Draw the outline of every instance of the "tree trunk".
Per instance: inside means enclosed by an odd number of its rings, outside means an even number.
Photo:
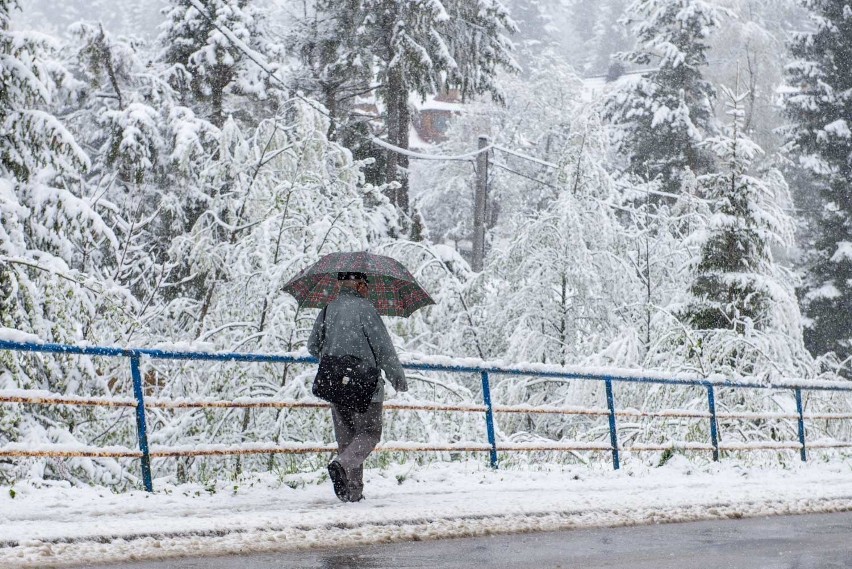
[[[325,103],[326,107],[331,118],[327,134],[327,139],[330,141],[336,141],[336,135],[337,105],[336,91],[334,87],[330,85],[325,85],[323,88]]]
[[[212,95],[211,104],[212,108],[211,115],[211,121],[217,128],[221,128],[224,123],[223,108],[223,94],[221,89],[214,86],[212,90]]]
[[[403,149],[408,150],[409,146],[410,113],[408,106],[408,90],[405,80],[404,75],[402,75],[402,83],[397,100],[398,106],[399,128],[398,137],[396,145]],[[397,159],[398,163],[398,180],[401,185],[398,191],[398,197],[397,204],[404,214],[409,215],[409,183],[408,179],[409,157],[403,154],[399,154]]]
[[[401,89],[401,75],[396,68],[388,73],[388,80],[386,102],[386,117],[387,137],[390,144],[396,145],[399,137],[399,120],[397,98],[397,94]],[[385,183],[396,181],[398,172],[398,160],[399,154],[388,149],[385,167]],[[397,200],[397,189],[389,189],[388,196],[394,205],[398,205]]]
[[[390,70],[388,74],[386,105],[386,121],[388,136],[388,142],[403,149],[408,149],[408,136],[410,117],[407,104],[408,94],[402,69],[397,66]],[[389,183],[395,181],[399,183],[400,187],[389,191],[388,195],[394,205],[407,215],[409,207],[407,169],[408,165],[408,157],[395,151],[389,150],[387,154],[385,181]]]

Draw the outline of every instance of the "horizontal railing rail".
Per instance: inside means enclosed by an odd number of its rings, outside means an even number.
[[[403,362],[403,367],[409,370],[480,374],[484,404],[450,404],[427,401],[386,401],[385,409],[403,411],[435,411],[484,413],[488,443],[462,442],[447,444],[387,442],[376,447],[378,452],[489,452],[491,467],[498,468],[498,452],[541,451],[611,451],[614,469],[620,468],[620,452],[634,452],[688,450],[713,452],[713,460],[719,461],[721,451],[773,450],[799,450],[802,462],[807,460],[805,420],[833,420],[852,419],[852,413],[803,413],[802,391],[852,392],[852,383],[820,381],[792,381],[770,384],[673,375],[647,376],[633,370],[588,370],[532,364],[510,367],[498,363],[473,360],[456,360],[441,357]],[[0,339],[0,350],[90,356],[129,358],[134,397],[96,397],[74,396],[40,390],[0,389],[0,403],[13,404],[130,407],[136,410],[138,450],[121,447],[94,447],[82,445],[40,445],[35,448],[19,442],[0,447],[0,457],[62,457],[139,458],[141,462],[143,484],[146,490],[153,491],[150,462],[152,458],[290,453],[295,454],[330,452],[335,450],[335,445],[245,443],[241,445],[197,445],[189,447],[148,446],[146,409],[241,408],[316,409],[330,406],[318,399],[290,400],[263,398],[238,398],[228,401],[209,399],[173,399],[146,397],[142,384],[141,360],[192,360],[246,363],[317,364],[316,358],[301,353],[265,354],[70,345]],[[605,384],[606,407],[593,408],[522,405],[494,405],[491,400],[490,379],[492,375],[531,376],[555,379],[600,381]],[[497,443],[494,425],[494,413],[599,416],[608,418],[609,443],[571,442]],[[637,409],[616,409],[613,384],[618,382],[699,387],[707,392],[707,411],[676,409],[650,411]],[[706,443],[683,441],[663,443],[634,443],[626,447],[619,444],[617,422],[619,418],[688,418],[709,420],[710,441]],[[796,412],[718,412],[715,397],[717,388],[792,390],[796,403]],[[719,441],[718,424],[720,420],[747,420],[789,419],[797,421],[798,441],[765,441],[725,443]],[[834,441],[815,441],[808,444],[810,448],[852,448],[852,442]]]

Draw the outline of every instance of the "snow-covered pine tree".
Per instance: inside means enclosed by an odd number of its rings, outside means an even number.
[[[53,172],[57,174],[77,172],[85,167],[88,161],[85,155],[60,122],[41,108],[51,101],[51,88],[55,88],[53,72],[56,61],[50,59],[48,52],[56,47],[47,37],[39,34],[10,30],[11,12],[17,5],[16,0],[0,0],[0,39],[3,57],[3,89],[0,93],[0,108],[3,132],[0,160],[4,175],[26,183],[37,176],[47,163],[55,166]]]
[[[598,3],[599,7],[595,18],[589,29],[593,34],[586,40],[584,68],[587,74],[599,75],[607,74],[609,78],[614,78],[619,67],[623,68],[623,64],[612,60],[616,54],[632,46],[634,39],[628,29],[620,24],[629,0],[604,0]]]
[[[371,53],[367,45],[359,45],[348,41],[348,36],[340,30],[353,30],[355,25],[351,18],[359,16],[349,8],[348,3],[342,3],[337,0],[318,0],[305,4],[305,13],[296,22],[289,35],[288,49],[297,55],[301,65],[292,71],[291,80],[295,88],[301,91],[314,94],[323,104],[332,119],[329,124],[329,139],[335,139],[339,123],[345,124],[350,121],[349,114],[356,102],[369,95],[373,90],[371,83],[373,76]],[[348,139],[354,135],[350,132],[344,132]]]
[[[102,129],[92,129],[90,124],[81,124],[80,128],[90,144],[98,149],[104,160],[103,167],[92,165],[99,173],[108,168],[113,168],[121,184],[140,183],[154,174],[157,155],[163,150],[156,136],[158,111],[150,103],[161,103],[163,91],[171,91],[165,83],[146,69],[146,63],[139,52],[140,44],[123,38],[116,38],[106,32],[102,24],[79,22],[70,28],[79,45],[76,60],[79,74],[93,93],[85,93],[82,103],[83,110],[89,110],[94,116],[87,115],[76,122],[88,123],[95,117]]]
[[[516,47],[516,56],[524,74],[540,64],[539,57],[544,53],[551,52],[558,49],[560,41],[564,39],[555,20],[555,15],[565,13],[560,0],[509,0],[506,4],[517,27],[517,31],[513,37]]]
[[[162,9],[167,20],[160,26],[161,32],[158,40],[163,49],[159,59],[172,66],[170,71],[172,86],[185,95],[191,95],[192,100],[208,105],[203,114],[217,127],[221,127],[230,114],[253,126],[257,119],[237,102],[228,103],[229,95],[249,95],[255,98],[266,98],[266,75],[246,54],[242,48],[247,47],[255,52],[265,53],[266,42],[259,22],[258,13],[248,0],[171,0],[169,7]],[[240,103],[244,104],[248,101],[243,98]],[[183,103],[190,102],[184,97]]]
[[[75,81],[56,58],[53,40],[42,34],[11,29],[10,21],[15,2],[0,0],[0,72],[3,87],[0,91],[0,147],[0,327],[20,331],[42,340],[69,343],[103,340],[117,323],[126,322],[127,308],[134,304],[128,293],[109,278],[118,256],[119,242],[99,212],[102,204],[90,196],[80,173],[90,165],[88,157],[65,126],[51,111],[62,106],[63,94]],[[58,355],[32,356],[7,351],[0,354],[0,388],[39,389],[70,395],[107,395],[113,392],[109,366],[101,367],[90,359]],[[107,441],[121,439],[121,430],[103,432],[102,413],[91,408],[0,406],[0,439],[2,443],[28,441],[32,443],[90,443],[100,432]],[[0,480],[28,475],[58,477],[115,483],[123,476],[115,460],[73,459],[67,462],[40,459],[0,466]]]
[[[741,333],[753,327],[761,331],[771,326],[770,308],[773,303],[789,304],[795,300],[788,296],[777,297],[784,287],[776,283],[777,271],[771,249],[772,244],[786,248],[792,245],[793,225],[790,217],[780,206],[789,202],[788,189],[783,177],[777,170],[754,172],[754,162],[763,152],[742,130],[745,114],[744,105],[749,93],[736,93],[723,86],[730,122],[719,136],[706,139],[705,145],[711,148],[724,170],[702,176],[697,180],[714,206],[708,227],[704,230],[701,254],[690,290],[693,299],[685,310],[685,318],[698,330],[730,329]]]
[[[568,0],[563,2],[564,10],[570,14],[570,28],[564,32],[566,37],[564,40],[568,49],[575,52],[582,52],[584,48],[593,37],[600,14],[604,2],[586,2],[583,0]]]
[[[619,23],[630,0],[598,0],[591,2],[584,0],[508,0],[505,2],[517,25],[517,56],[524,73],[547,64],[538,57],[543,54],[555,55],[564,64],[572,66],[585,77],[607,73],[614,55],[633,46],[634,38],[630,31]]]
[[[117,233],[121,233],[122,249],[117,275],[126,281],[140,301],[140,310],[130,331],[142,331],[142,337],[182,337],[197,332],[199,320],[203,321],[221,267],[213,265],[201,272],[202,262],[175,253],[175,244],[184,242],[196,229],[199,220],[208,215],[229,223],[231,210],[215,210],[220,195],[233,196],[240,189],[235,183],[230,144],[222,129],[197,115],[209,113],[209,103],[175,91],[168,83],[175,78],[175,68],[164,70],[156,63],[149,65],[142,59],[144,46],[111,36],[99,27],[81,23],[73,28],[81,43],[79,71],[91,85],[103,87],[90,93],[84,114],[77,121],[79,129],[97,150],[92,171],[95,182],[121,207],[113,217]],[[177,333],[172,324],[164,328],[159,318],[164,307],[176,301],[185,303],[180,319],[186,333]],[[221,242],[229,242],[232,233],[222,228],[213,236]],[[182,95],[193,108],[179,103]],[[228,118],[232,133],[238,127]],[[220,35],[218,40],[230,42]]]
[[[787,138],[790,150],[800,166],[809,173],[820,199],[809,220],[812,243],[803,290],[803,308],[808,321],[804,336],[809,350],[817,356],[832,351],[843,364],[844,372],[848,377],[852,352],[852,321],[847,317],[852,311],[852,205],[849,182],[852,175],[852,76],[852,4],[843,1],[803,0],[802,5],[810,11],[815,27],[814,31],[797,34],[791,46],[794,62],[787,67],[787,80],[791,90],[786,99],[785,110],[792,123],[789,128]]]
[[[764,152],[743,132],[744,102],[749,95],[722,87],[731,118],[720,135],[707,139],[703,144],[712,150],[724,170],[699,177],[698,182],[711,204],[711,213],[705,229],[695,233],[692,238],[700,247],[700,255],[695,264],[694,277],[680,314],[694,332],[686,332],[687,339],[676,343],[672,350],[680,352],[685,362],[694,361],[702,373],[722,373],[735,376],[757,376],[770,378],[807,376],[810,359],[805,352],[801,331],[801,320],[791,272],[775,261],[772,248],[783,251],[792,247],[794,227],[793,221],[783,208],[790,203],[789,190],[782,174],[775,168],[759,168],[756,161]]]
[[[626,81],[623,87],[613,92],[606,102],[605,116],[613,123],[616,148],[626,161],[625,170],[648,181],[659,179],[663,191],[678,195],[688,170],[697,176],[709,171],[713,161],[711,156],[700,144],[704,137],[716,133],[713,109],[715,89],[703,76],[703,70],[707,65],[707,37],[720,22],[722,11],[708,2],[700,0],[635,0],[628,9],[631,16],[623,21],[632,26],[638,38],[638,48],[617,56],[626,63],[650,67],[638,79]]]
[[[138,303],[131,324],[116,332],[115,343],[142,343],[155,331],[148,327],[148,321],[166,297],[191,290],[193,286],[169,287],[170,276],[177,278],[183,267],[169,259],[168,252],[174,239],[188,229],[203,210],[208,197],[198,175],[202,162],[217,149],[212,132],[217,131],[209,122],[197,119],[191,110],[178,104],[178,95],[169,85],[168,76],[159,64],[149,64],[148,55],[151,45],[109,34],[101,24],[79,22],[70,28],[76,40],[75,71],[85,85],[79,98],[80,109],[72,115],[70,126],[91,151],[92,166],[87,173],[87,183],[114,205],[105,212],[105,217],[120,241],[121,247],[114,278],[131,290]]]

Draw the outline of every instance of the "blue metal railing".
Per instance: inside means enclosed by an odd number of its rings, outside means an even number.
[[[498,468],[498,447],[495,436],[494,409],[491,398],[490,375],[527,376],[604,381],[609,423],[610,445],[614,470],[620,468],[619,446],[613,382],[621,382],[702,387],[706,390],[709,412],[711,441],[714,461],[720,461],[720,451],[715,392],[716,387],[763,389],[792,389],[796,400],[798,437],[801,461],[807,461],[802,394],[802,390],[852,392],[852,385],[821,383],[777,386],[727,381],[711,381],[704,379],[694,379],[632,376],[538,369],[511,368],[484,364],[480,366],[410,362],[402,364],[406,369],[414,370],[480,374],[481,379],[491,467]],[[236,362],[290,363],[316,364],[317,360],[311,356],[257,354],[249,353],[213,353],[163,350],[157,349],[80,346],[0,340],[0,350],[129,358],[135,403],[138,444],[141,455],[142,482],[147,491],[153,491],[151,476],[151,459],[148,444],[144,394],[140,361],[142,357],[166,360],[190,360]]]

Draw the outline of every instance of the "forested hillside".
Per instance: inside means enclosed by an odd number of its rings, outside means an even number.
[[[851,121],[852,3],[837,0],[454,0],[168,0],[158,10],[136,2],[0,2],[0,327],[53,342],[127,346],[175,346],[245,352],[301,351],[317,311],[300,309],[281,286],[326,252],[365,249],[399,258],[429,291],[437,305],[387,323],[401,356],[421,354],[521,362],[630,368],[757,380],[849,378],[852,353],[852,202],[849,198]],[[331,430],[328,417],[307,411],[241,410],[155,413],[153,443],[322,441]],[[314,370],[291,366],[148,362],[145,386],[156,397],[307,397]],[[36,389],[70,395],[131,395],[126,362],[97,358],[30,356],[0,351],[0,389]],[[0,442],[133,444],[133,424],[121,411],[0,405]],[[56,477],[123,485],[131,475],[120,460],[0,462],[0,478]],[[503,403],[600,404],[600,389],[587,385],[512,379],[494,387]],[[410,414],[389,422],[384,436],[392,440],[470,440],[480,419]],[[476,400],[478,377],[414,375],[410,398],[449,401]],[[503,426],[518,440],[573,438],[585,423],[528,418]],[[476,175],[487,178],[483,269],[472,270]],[[623,404],[700,405],[688,396],[631,387],[622,393]],[[297,468],[313,459],[264,458],[228,462],[228,468]],[[180,477],[204,477],[209,463],[182,459],[159,467]],[[484,134],[489,143],[487,172],[476,172],[471,154]],[[420,136],[428,111],[442,118],[431,141]],[[747,410],[765,403],[756,396],[736,403]]]

